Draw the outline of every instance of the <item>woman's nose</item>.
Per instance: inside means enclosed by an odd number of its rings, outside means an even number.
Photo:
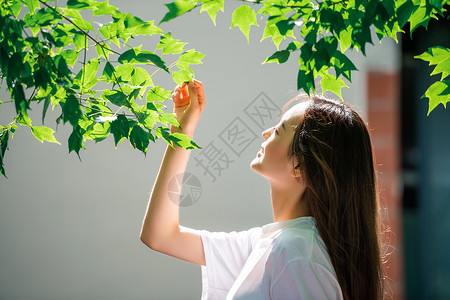
[[[268,129],[267,129],[262,133],[262,137],[267,140],[270,136],[273,130],[273,127],[272,127]]]

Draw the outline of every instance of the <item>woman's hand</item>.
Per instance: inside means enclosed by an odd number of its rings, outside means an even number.
[[[184,83],[180,86],[176,87],[172,95],[172,98],[174,102],[174,113],[181,127],[181,132],[192,138],[196,126],[206,103],[202,82],[197,80],[193,80],[188,83]],[[180,132],[180,129],[174,126],[171,126],[171,133]]]

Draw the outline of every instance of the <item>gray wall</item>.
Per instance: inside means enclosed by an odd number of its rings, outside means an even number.
[[[125,142],[114,149],[112,138],[97,144],[90,141],[86,142],[87,151],[81,152],[81,163],[75,154],[67,154],[68,127],[60,126],[56,135],[62,146],[37,141],[27,128],[20,128],[11,142],[5,160],[8,179],[0,178],[0,299],[199,299],[201,290],[200,270],[198,266],[171,258],[149,250],[139,241],[139,231],[152,185],[156,177],[165,146],[163,141],[151,144],[146,158]],[[172,31],[174,37],[190,43],[186,48],[193,48],[206,54],[203,65],[195,66],[196,77],[204,82],[207,104],[196,133],[196,142],[204,147],[212,141],[220,151],[234,161],[214,182],[191,158],[201,156],[199,151],[192,153],[187,172],[195,174],[202,184],[202,195],[195,205],[181,209],[181,223],[186,226],[214,230],[240,230],[272,221],[268,182],[249,168],[249,164],[259,150],[262,142],[261,130],[244,111],[262,92],[279,107],[296,94],[296,63],[260,65],[276,49],[269,40],[259,43],[264,27],[252,27],[249,45],[236,27],[229,31],[232,10],[241,2],[226,2],[226,14],[219,13],[215,28],[206,13],[195,12],[160,26],[166,31]],[[236,116],[257,136],[238,156],[217,136],[229,126]],[[146,20],[161,20],[165,12],[164,1],[109,1],[120,8]],[[358,59],[357,67],[362,71],[354,76],[354,83],[343,95],[365,115],[365,61]],[[0,122],[4,125],[10,121],[13,105],[1,103]],[[160,76],[159,84],[168,89],[175,87],[167,76]],[[34,125],[40,125],[40,107],[33,112],[35,118]],[[156,44],[143,40],[143,48],[154,49]],[[279,115],[273,115],[270,124],[278,123]],[[2,99],[9,99],[3,86],[1,91]],[[46,125],[55,126],[49,115]],[[168,111],[173,107],[168,102]]]

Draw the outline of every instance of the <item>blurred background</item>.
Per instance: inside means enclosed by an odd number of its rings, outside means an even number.
[[[0,299],[200,299],[201,281],[200,267],[154,252],[139,241],[140,228],[152,186],[157,174],[166,144],[160,140],[150,145],[146,158],[126,142],[115,148],[111,138],[98,144],[88,141],[80,159],[74,153],[68,154],[67,139],[70,133],[64,126],[59,126],[56,135],[62,146],[37,141],[26,128],[19,128],[4,159],[8,179],[0,178]],[[428,32],[421,28],[415,31],[411,41],[405,33],[399,44],[387,39],[368,48],[366,58],[354,50],[350,55],[359,71],[353,74],[351,87],[343,90],[344,99],[355,107],[368,123],[372,135],[380,184],[383,219],[390,231],[384,235],[390,255],[386,268],[392,299],[450,299],[450,237],[450,111],[439,105],[427,118],[428,101],[420,98],[435,78],[428,77],[431,71],[426,62],[412,59],[434,45],[450,47],[450,35],[448,23],[431,20]],[[248,167],[263,143],[261,132],[279,121],[282,106],[296,95],[297,66],[294,60],[282,65],[260,63],[277,50],[268,39],[260,42],[264,28],[252,26],[249,44],[237,27],[230,30],[232,10],[242,3],[226,1],[224,13],[218,13],[215,27],[206,13],[198,14],[198,10],[159,26],[165,31],[171,31],[174,38],[188,43],[186,49],[194,48],[206,55],[203,65],[195,66],[196,78],[204,82],[207,104],[194,139],[204,149],[193,151],[186,171],[199,180],[193,185],[199,192],[191,205],[181,208],[181,224],[188,227],[218,231],[242,230],[272,222],[269,187],[265,180]],[[163,4],[169,1],[110,0],[110,4],[145,20],[161,20],[167,11]],[[13,105],[1,104],[0,123],[9,123]],[[160,76],[157,83],[168,90],[175,86],[169,77]],[[135,46],[143,43],[143,49],[154,50],[157,40],[137,40]],[[4,87],[0,91],[2,99],[9,99]],[[50,114],[46,125],[55,127]],[[40,111],[34,111],[36,121],[40,119]],[[168,112],[172,109],[171,103],[166,103]]]

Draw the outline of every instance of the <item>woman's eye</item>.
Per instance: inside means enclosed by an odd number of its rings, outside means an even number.
[[[279,130],[278,132],[278,128],[275,127],[274,130],[275,134],[277,134],[278,136]]]

